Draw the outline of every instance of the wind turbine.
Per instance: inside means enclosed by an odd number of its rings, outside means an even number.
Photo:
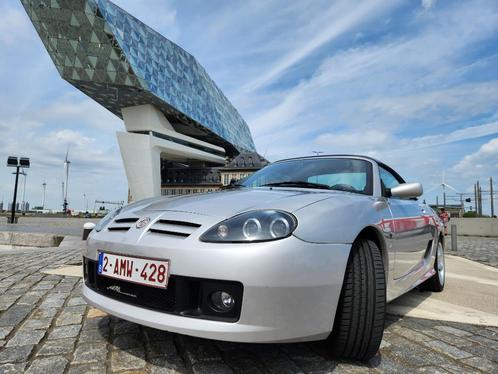
[[[459,193],[459,191],[450,185],[445,182],[445,173],[443,170],[442,177],[442,182],[434,187],[428,190],[427,192],[429,192],[433,191],[438,188],[441,187],[443,191],[443,206],[446,207],[446,188],[448,188],[456,192],[457,193]]]
[[[66,153],[64,164],[64,169],[65,179],[64,186],[63,207],[63,211],[65,215],[67,212],[68,202],[67,198],[68,194],[68,188],[69,168],[69,164],[72,163],[68,160],[69,146],[68,149]]]

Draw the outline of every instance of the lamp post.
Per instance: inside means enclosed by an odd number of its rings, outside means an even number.
[[[22,168],[30,168],[30,162],[29,158],[22,157],[20,158],[13,156],[9,156],[7,162],[7,167],[16,167],[16,173],[15,184],[13,201],[11,209],[11,215],[9,223],[13,224],[16,223],[15,217],[17,198],[17,193],[18,185],[20,170]]]

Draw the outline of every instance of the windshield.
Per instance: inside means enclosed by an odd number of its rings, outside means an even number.
[[[342,158],[312,158],[308,159],[299,159],[273,163],[253,174],[246,179],[237,184],[248,187],[261,187],[265,186],[280,187],[291,187],[314,188],[338,190],[371,195],[373,190],[372,183],[372,168],[371,163],[365,160]]]

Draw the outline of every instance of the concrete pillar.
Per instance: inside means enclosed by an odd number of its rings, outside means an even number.
[[[150,197],[160,196],[161,192],[160,188],[161,186],[160,159],[161,152],[158,147],[154,147],[152,136],[148,135],[119,132],[117,136],[130,191],[130,200],[135,201]]]
[[[127,132],[118,132],[117,136],[130,191],[129,196],[130,202],[161,195],[161,157],[174,161],[188,163],[192,160],[201,160],[221,165],[225,163],[225,150],[218,146],[176,132],[162,112],[153,106],[149,104],[126,108],[122,108],[124,122]]]

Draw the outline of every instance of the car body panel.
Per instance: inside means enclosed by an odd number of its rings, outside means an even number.
[[[248,342],[301,341],[312,340],[326,336],[332,328],[338,299],[336,295],[340,292],[351,245],[343,244],[318,244],[304,242],[293,236],[278,242],[255,243],[250,247],[242,248],[236,244],[199,243],[195,248],[188,239],[171,239],[160,245],[152,238],[154,234],[145,234],[139,241],[141,245],[119,243],[115,240],[104,241],[94,238],[89,240],[85,256],[96,261],[98,250],[128,255],[139,255],[144,257],[169,259],[172,274],[212,279],[237,280],[244,284],[244,292],[240,319],[235,323],[220,322],[176,316],[135,307],[107,298],[85,287],[84,295],[89,304],[129,320],[160,329],[214,339]]]

